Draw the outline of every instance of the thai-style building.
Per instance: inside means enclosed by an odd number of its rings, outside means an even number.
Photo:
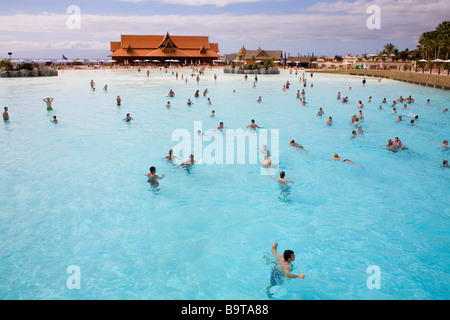
[[[277,65],[281,64],[283,60],[283,54],[281,50],[262,50],[260,47],[256,50],[247,50],[243,45],[235,59],[237,61],[241,61],[245,64],[258,64],[263,63],[270,59],[275,58],[274,64]]]
[[[187,65],[196,64],[210,64],[215,60],[223,58],[219,53],[219,47],[218,43],[209,43],[209,36],[170,36],[168,32],[166,35],[121,35],[121,42],[111,42],[111,54],[108,56],[120,64],[131,64],[139,62],[154,63],[178,63]]]

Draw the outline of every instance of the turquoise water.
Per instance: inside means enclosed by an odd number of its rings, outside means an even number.
[[[443,150],[439,144],[450,137],[449,114],[442,111],[450,102],[449,92],[382,79],[367,78],[367,84],[362,86],[360,77],[307,74],[306,106],[301,106],[295,92],[303,88],[298,75],[286,73],[276,76],[259,75],[256,88],[251,74],[246,82],[243,75],[225,75],[218,71],[207,71],[198,84],[188,71],[180,71],[178,80],[169,72],[151,71],[149,79],[144,72],[102,71],[67,71],[54,78],[2,79],[0,83],[0,105],[9,107],[10,120],[0,126],[0,202],[0,299],[7,299],[315,299],[449,299],[449,169],[440,166],[444,159],[450,160],[450,151]],[[222,120],[227,128],[245,128],[251,119],[268,130],[279,129],[279,167],[295,182],[287,191],[260,172],[260,164],[209,165],[197,163],[190,173],[163,159],[178,142],[170,141],[174,129],[188,129],[194,137],[194,121],[202,121],[202,130],[215,129]],[[276,240],[279,252],[294,249],[293,274],[305,273],[306,279],[292,279],[267,291],[274,259],[270,249]],[[364,134],[351,139],[350,117],[358,112],[358,99],[364,103]],[[158,175],[165,174],[158,191],[151,189],[145,176],[151,166],[156,166]],[[73,265],[80,267],[80,289],[69,289],[67,268]],[[369,289],[367,268],[374,265],[380,268],[380,289]],[[409,149],[393,153],[380,146],[398,136]],[[394,115],[389,105],[401,95],[417,100],[403,109],[404,103],[397,105],[398,114]],[[365,168],[330,160],[335,151]],[[287,145],[293,138],[309,151],[301,153]],[[54,97],[54,111],[48,112],[42,98]],[[335,98],[338,91],[351,100],[345,105]],[[411,127],[408,114],[419,115],[419,121]],[[202,93],[206,87],[213,105],[207,105]],[[129,123],[122,120],[128,112],[135,119]],[[176,92],[176,98],[166,98],[170,88]],[[123,105],[116,107],[116,96],[121,95]],[[324,125],[329,116],[333,116],[333,126]],[[291,83],[290,90],[281,91],[287,80]],[[96,82],[96,92],[90,90],[90,80]],[[323,108],[325,116],[316,116],[319,107]],[[188,97],[195,103],[190,108],[186,104]],[[57,114],[58,125],[49,122]],[[385,96],[388,103],[377,109]],[[200,98],[194,98],[195,90],[200,90]],[[181,80],[181,74],[189,79],[188,84]],[[395,122],[400,114],[406,121]],[[170,99],[172,107],[168,109],[164,106]],[[209,117],[214,108],[217,117]],[[109,91],[101,90],[106,83]]]

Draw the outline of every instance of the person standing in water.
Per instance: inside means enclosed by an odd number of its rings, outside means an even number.
[[[4,121],[9,121],[8,107],[4,107],[3,118]]]
[[[47,111],[51,111],[53,110],[52,105],[53,100],[54,102],[54,98],[47,98],[42,100],[45,102],[46,102],[47,107]]]
[[[164,173],[161,177],[157,175],[156,174],[156,169],[153,165],[151,168],[150,166],[150,172],[145,175],[148,177],[148,184],[149,182],[153,189],[159,186],[159,182],[156,180],[160,180],[164,178],[165,176],[165,174]]]

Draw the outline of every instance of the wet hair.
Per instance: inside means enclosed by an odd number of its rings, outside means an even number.
[[[443,165],[448,166],[448,161],[447,160],[443,160]]]
[[[250,121],[253,123],[256,121],[253,119]]]
[[[280,173],[280,178],[284,178],[285,177],[285,173],[286,172],[282,171]]]
[[[151,168],[150,166],[150,172],[152,173],[156,171],[156,169],[153,165]]]
[[[285,250],[283,254],[283,257],[286,262],[289,258],[291,258],[291,255],[295,253],[291,250]]]

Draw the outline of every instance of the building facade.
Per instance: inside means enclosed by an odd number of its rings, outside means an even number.
[[[121,42],[111,42],[111,54],[108,56],[120,64],[131,64],[140,62],[162,64],[177,63],[186,65],[203,64],[211,64],[214,60],[223,59],[219,52],[219,47],[218,43],[209,43],[209,36],[170,36],[168,32],[166,35],[121,35]]]

